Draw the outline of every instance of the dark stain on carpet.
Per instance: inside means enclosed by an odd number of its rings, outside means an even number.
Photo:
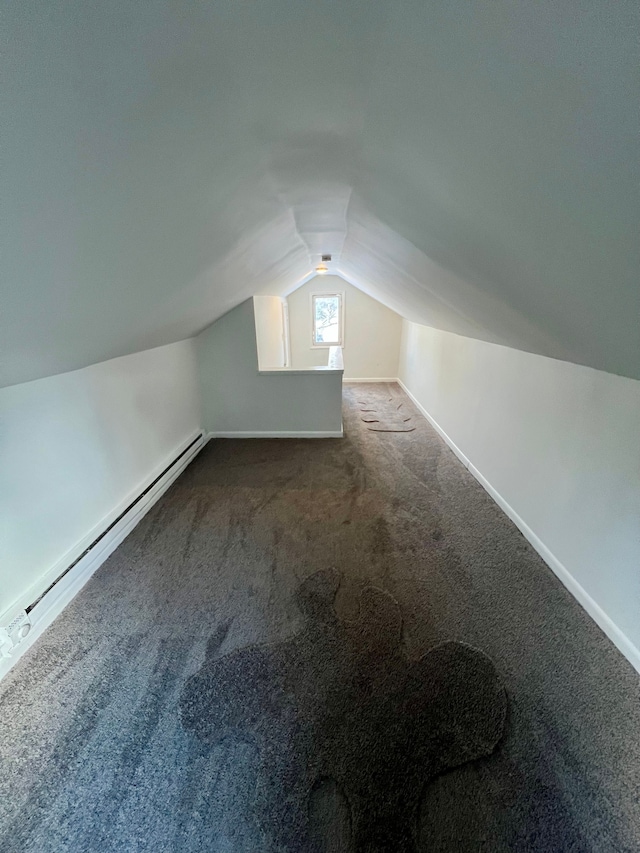
[[[183,726],[208,744],[248,743],[258,752],[260,767],[255,802],[257,820],[282,850],[348,850],[360,853],[415,851],[417,813],[427,781],[445,770],[491,754],[503,733],[507,705],[505,690],[492,662],[480,651],[459,642],[445,642],[414,661],[408,660],[401,642],[402,618],[398,603],[385,591],[369,585],[360,594],[358,619],[350,622],[339,619],[333,604],[340,580],[339,572],[319,572],[307,579],[297,592],[298,605],[306,617],[305,629],[285,642],[251,646],[216,658],[220,642],[216,634],[201,670],[187,681],[179,704]]]

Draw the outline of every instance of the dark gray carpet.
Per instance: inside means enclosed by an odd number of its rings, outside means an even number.
[[[418,811],[408,802],[389,809],[402,820],[395,837],[412,823],[417,851],[636,851],[640,849],[640,689],[638,676],[593,624],[503,514],[395,386],[345,387],[346,440],[212,442],[0,686],[0,850],[4,853],[83,851],[174,851],[218,853],[281,853],[290,849],[278,810],[264,812],[272,789],[285,776],[281,797],[292,795],[291,821],[300,821],[304,767],[297,763],[289,785],[282,727],[275,739],[281,752],[270,762],[259,727],[243,724],[243,736],[209,737],[216,706],[196,716],[202,732],[190,726],[189,706],[199,680],[258,650],[291,648],[317,626],[301,608],[297,592],[315,573],[341,572],[334,629],[358,623],[361,592],[371,586],[384,591],[402,612],[401,646],[396,647],[397,672],[406,674],[440,647],[480,649],[480,658],[505,687],[509,705],[503,735],[492,752],[432,775],[431,743],[408,764],[405,736],[399,737],[401,762],[384,765],[386,773],[421,778]],[[342,774],[328,733],[321,729],[316,752],[307,744],[305,753],[325,762],[308,771],[326,773],[312,785],[308,813],[309,842],[300,841],[299,850],[345,853],[360,842],[356,825],[359,772]],[[360,419],[358,400],[381,401],[396,395],[413,414],[414,433],[372,433]],[[380,785],[363,798],[378,803]],[[231,687],[218,701],[234,704]],[[347,752],[343,758],[350,768],[356,759]],[[278,725],[285,705],[276,703]]]
[[[412,417],[403,400],[396,397],[385,397],[374,402],[369,399],[358,400],[361,413],[361,419],[371,431],[386,432],[411,432],[416,428],[412,423]]]
[[[362,853],[415,852],[418,807],[427,781],[443,771],[491,753],[502,734],[506,709],[506,694],[491,662],[480,652],[458,642],[443,643],[414,662],[407,660],[401,641],[402,617],[397,603],[388,593],[371,586],[361,592],[358,618],[351,622],[338,619],[333,604],[340,580],[338,572],[322,572],[307,578],[297,595],[298,606],[308,619],[304,631],[281,643],[249,647],[219,658],[220,637],[208,647],[206,660],[198,674],[189,679],[181,699],[182,724],[211,745],[239,741],[253,744],[259,757],[259,781],[255,796],[255,811],[262,829],[282,850],[326,849],[325,838],[332,836],[332,810],[317,810],[310,794],[320,781],[332,783],[346,806],[347,822],[343,849]],[[319,837],[313,844],[309,822]]]

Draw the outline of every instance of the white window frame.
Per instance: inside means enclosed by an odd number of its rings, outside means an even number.
[[[310,294],[311,328],[311,349],[317,349],[321,348],[328,349],[333,346],[344,347],[345,325],[344,321],[345,315],[345,297],[344,292],[338,291],[317,291]],[[318,297],[322,298],[333,297],[337,297],[339,301],[339,309],[338,313],[339,319],[339,341],[335,343],[316,343],[315,312],[315,299]]]

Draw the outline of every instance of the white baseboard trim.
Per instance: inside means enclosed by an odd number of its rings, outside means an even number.
[[[188,446],[202,433],[198,432],[182,443],[156,467],[150,476],[131,493],[110,513],[57,562],[40,582],[37,588],[33,587],[12,606],[11,612],[29,607],[45,589],[45,594],[29,612],[32,627],[27,637],[16,646],[10,657],[0,659],[0,680],[5,676],[25,652],[43,633],[60,614],[95,572],[142,519],[205,445],[204,435],[191,447]],[[186,449],[190,448],[127,513],[62,577],[47,591],[48,586],[66,570],[118,517]]]
[[[478,481],[521,532],[572,595],[635,669],[640,673],[640,651],[586,591],[563,564],[519,515],[473,464],[434,419],[411,392],[401,379],[397,379],[398,383],[423,415],[449,446],[462,463]]]
[[[397,377],[386,377],[364,378],[358,378],[344,377],[343,380],[343,384],[348,383],[397,383],[398,381]]]
[[[208,433],[207,440],[214,438],[248,439],[259,438],[303,438],[307,439],[330,438],[344,438],[344,432],[342,428],[338,431],[228,431],[212,432]]]

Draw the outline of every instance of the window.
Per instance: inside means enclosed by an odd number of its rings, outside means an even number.
[[[312,347],[343,346],[343,302],[342,293],[332,294],[313,294],[311,298],[312,302]]]

